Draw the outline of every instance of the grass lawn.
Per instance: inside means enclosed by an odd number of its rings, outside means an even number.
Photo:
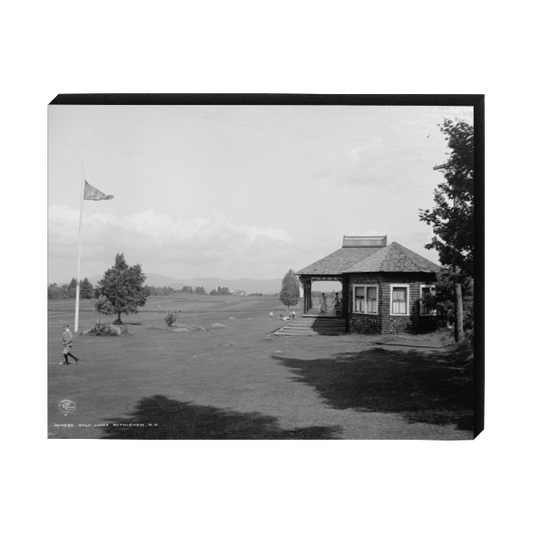
[[[73,353],[81,358],[80,364],[60,365],[62,324],[67,321],[73,330],[74,301],[49,301],[48,384],[49,438],[117,439],[434,439],[455,440],[472,438],[472,379],[470,374],[455,366],[441,340],[435,336],[400,336],[396,337],[338,336],[283,337],[270,335],[285,323],[269,318],[270,311],[277,317],[283,310],[281,303],[274,297],[188,297],[177,298],[151,297],[141,313],[123,317],[129,333],[116,337],[95,337],[75,334]],[[163,319],[168,310],[180,310],[179,323],[202,326],[205,330],[178,332],[167,326]],[[89,301],[81,301],[80,332],[99,319],[93,312]],[[73,401],[76,407],[66,414],[59,409],[59,402],[66,399]],[[227,327],[211,328],[216,322]]]

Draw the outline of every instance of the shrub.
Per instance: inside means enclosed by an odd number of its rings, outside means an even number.
[[[100,336],[112,336],[120,334],[120,330],[111,324],[94,323],[91,328],[87,331],[87,335]]]
[[[177,320],[178,316],[178,315],[177,311],[168,311],[165,317],[164,316],[165,321],[170,328]]]

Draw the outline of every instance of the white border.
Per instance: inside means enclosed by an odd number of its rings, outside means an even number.
[[[353,284],[352,287],[353,292],[352,309],[352,313],[355,314],[378,316],[379,314],[379,285],[369,284]],[[366,310],[367,306],[366,304],[368,300],[366,288],[376,288],[377,312],[370,312]],[[365,288],[364,295],[364,303],[365,311],[356,311],[356,300],[355,289],[359,287]]]
[[[390,302],[389,315],[392,316],[408,317],[410,315],[409,310],[410,312],[410,285],[408,284],[395,283],[390,285]],[[392,303],[393,289],[394,287],[407,288],[407,301],[406,312],[405,314],[401,313],[392,313]]]

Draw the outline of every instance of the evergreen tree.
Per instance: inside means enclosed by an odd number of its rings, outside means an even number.
[[[282,281],[282,287],[279,296],[280,301],[286,306],[290,313],[290,307],[297,305],[300,299],[299,281],[297,277],[291,268],[284,277]]]
[[[115,311],[109,300],[105,296],[101,295],[97,298],[92,300],[95,310],[99,315],[114,315]],[[101,317],[98,321],[101,322]]]
[[[121,314],[137,313],[140,306],[144,305],[149,294],[149,287],[142,287],[147,277],[143,274],[140,264],[129,267],[124,258],[124,254],[116,254],[114,266],[105,272],[102,280],[98,282],[98,286],[95,292],[96,297],[105,296],[109,301],[117,317],[116,323],[121,324]]]
[[[94,288],[92,284],[90,282],[87,277],[81,282],[80,287],[80,298],[89,299],[93,298],[94,294]]]

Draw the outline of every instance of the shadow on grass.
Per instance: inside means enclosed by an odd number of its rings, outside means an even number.
[[[291,369],[296,375],[294,381],[312,386],[331,407],[338,409],[352,409],[363,411],[401,414],[408,422],[442,425],[455,424],[457,429],[471,431],[473,427],[473,383],[471,374],[453,366],[444,354],[427,354],[418,350],[406,352],[385,350],[379,347],[361,352],[332,353],[333,358],[313,360],[290,359],[277,356],[272,357]]]
[[[255,412],[244,413],[207,406],[196,405],[191,402],[183,402],[170,399],[162,395],[141,399],[137,406],[136,411],[126,418],[107,420],[110,425],[106,426],[104,439],[194,440],[234,440],[255,439],[259,440],[276,439],[334,439],[340,428],[335,427],[313,426],[288,430],[280,428],[276,418]]]

